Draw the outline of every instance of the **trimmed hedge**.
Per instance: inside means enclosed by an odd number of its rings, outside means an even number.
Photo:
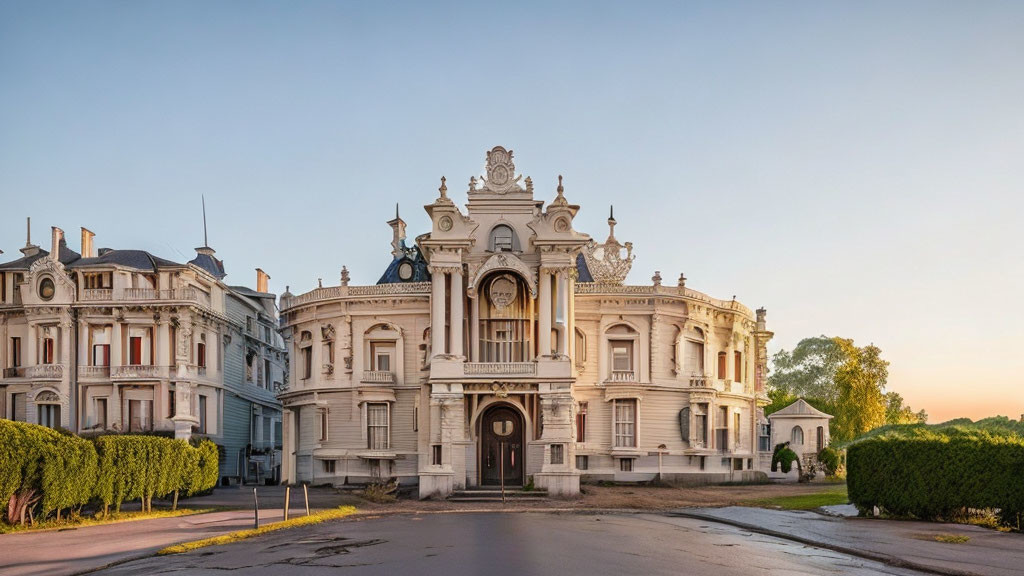
[[[983,431],[952,427],[938,431],[915,429],[874,437],[850,444],[847,455],[847,480],[850,500],[863,511],[877,507],[889,514],[927,519],[948,519],[961,516],[969,509],[998,509],[1003,522],[1020,530],[1024,517],[1024,438],[1009,434],[994,434]]]
[[[106,511],[112,503],[118,511],[123,501],[142,500],[144,510],[150,508],[153,497],[183,494],[187,496],[213,488],[219,478],[217,446],[208,440],[202,440],[196,448],[185,441],[153,436],[125,435],[100,436],[91,441],[44,427],[0,419],[0,505],[11,523],[23,521],[20,513],[14,518],[14,506],[8,507],[11,497],[31,503],[35,496],[41,496],[42,519],[54,511],[80,507],[95,499]]]

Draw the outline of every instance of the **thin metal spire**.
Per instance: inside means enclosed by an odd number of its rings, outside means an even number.
[[[396,220],[400,218],[399,213],[399,203],[396,202],[396,207],[395,218]]]
[[[205,195],[202,195],[203,224],[204,232],[204,246],[207,247],[209,246],[208,240],[207,229],[206,213],[205,208]]]

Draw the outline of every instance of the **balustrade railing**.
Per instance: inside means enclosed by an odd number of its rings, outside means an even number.
[[[44,364],[42,365],[30,366],[26,368],[26,377],[34,379],[60,379],[63,377],[64,367],[62,364]]]
[[[155,378],[167,377],[168,372],[168,368],[163,366],[147,365],[126,365],[111,367],[111,378],[116,379]]]
[[[533,362],[468,362],[464,364],[464,372],[466,376],[481,375],[489,376],[492,375],[527,375],[536,375],[537,365]]]
[[[613,370],[610,375],[609,380],[611,382],[636,382],[636,375],[634,371],[630,370],[627,371],[623,370]]]
[[[82,294],[82,301],[108,301],[113,300],[113,290],[108,288],[102,289],[83,289]]]
[[[24,377],[25,373],[24,367],[12,367],[8,368],[3,368],[3,378],[13,378]]]
[[[82,379],[104,379],[110,377],[110,366],[78,366],[78,377]]]
[[[367,370],[363,371],[362,382],[369,383],[383,383],[387,384],[395,382],[395,378],[393,373],[389,371],[380,371]]]

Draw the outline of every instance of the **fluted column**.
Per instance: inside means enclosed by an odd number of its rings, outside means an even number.
[[[470,310],[470,345],[469,355],[470,361],[475,362],[479,361],[479,350],[480,346],[479,342],[480,336],[479,327],[479,316],[480,296],[469,300]]]
[[[434,269],[432,272],[432,289],[431,302],[432,306],[431,321],[431,338],[432,342],[431,355],[434,356],[445,353],[445,273],[440,269]]]
[[[547,270],[541,269],[539,277],[539,304],[538,349],[538,356],[546,356],[551,354],[552,299],[550,274]]]
[[[463,295],[462,276],[461,269],[451,272],[451,322],[450,353],[455,356],[463,356]]]
[[[561,269],[557,275],[557,280],[559,304],[559,308],[561,311],[561,319],[562,329],[559,333],[560,340],[558,344],[557,349],[560,354],[569,354],[569,293],[568,295],[569,281],[567,269]]]

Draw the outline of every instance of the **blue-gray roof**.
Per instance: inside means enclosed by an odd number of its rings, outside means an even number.
[[[577,255],[576,263],[578,275],[576,282],[594,282],[593,278],[586,263],[585,258],[582,253]]]
[[[33,263],[48,256],[50,252],[40,249],[37,253],[30,256],[25,256],[16,260],[2,264],[0,264],[0,270],[28,270]],[[59,261],[63,264],[67,265],[80,259],[80,254],[66,247],[66,241],[62,239],[59,246]]]
[[[401,246],[401,252],[394,258],[376,284],[398,283],[407,282],[420,282],[429,281],[431,278],[428,268],[428,264],[416,246],[410,248],[406,247],[403,239]],[[403,262],[409,262],[413,268],[413,274],[411,278],[407,280],[401,279],[399,275],[399,268]]]
[[[194,259],[188,262],[208,272],[219,279],[223,279],[226,275],[225,269],[222,261],[209,254],[199,253]]]
[[[181,267],[181,264],[157,257],[143,250],[109,250],[96,257],[78,259],[66,267],[70,269],[90,267],[115,266],[121,266],[146,271],[155,271],[160,268],[175,267]]]

